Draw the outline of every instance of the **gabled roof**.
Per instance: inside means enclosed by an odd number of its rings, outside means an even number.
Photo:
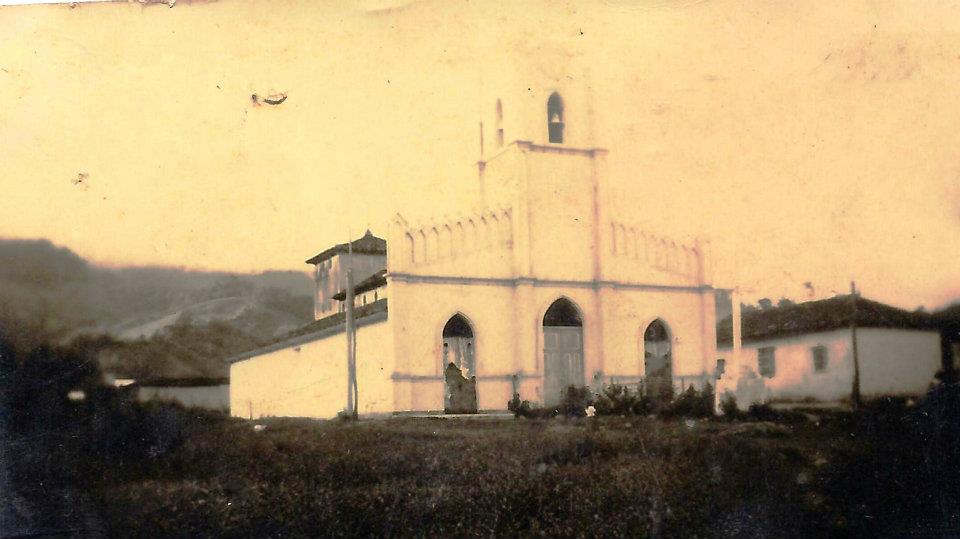
[[[262,346],[230,357],[224,360],[228,363],[233,363],[281,349],[296,346],[345,331],[346,313],[335,313],[324,318],[316,320]],[[377,301],[358,307],[354,311],[355,319],[358,327],[386,319],[388,311],[387,298],[382,298]]]
[[[351,242],[352,250],[355,254],[373,254],[386,255],[386,240],[373,235],[371,231],[367,230],[365,234],[360,238]],[[306,261],[309,264],[316,264],[340,254],[348,252],[348,243],[341,243],[329,248]]]
[[[372,290],[386,285],[386,270],[381,270],[360,282],[354,286],[354,293],[358,294]],[[344,301],[346,298],[346,289],[345,289],[332,296],[332,298],[338,301]]]
[[[343,326],[346,321],[346,312],[338,312],[310,323],[287,334],[281,340],[289,339],[295,337],[314,333],[330,327]],[[354,311],[354,316],[356,320],[387,310],[387,300],[384,298],[375,302],[355,308]]]
[[[139,387],[204,387],[224,385],[229,384],[229,377],[202,377],[180,378],[160,377],[135,381],[133,385]]]
[[[828,299],[742,313],[742,338],[744,342],[764,340],[832,330],[849,327],[854,314],[853,301],[849,294]],[[907,311],[857,296],[856,301],[856,327],[912,329],[935,329],[929,315],[924,313]],[[730,344],[732,337],[732,317],[727,317],[717,323],[718,344]]]

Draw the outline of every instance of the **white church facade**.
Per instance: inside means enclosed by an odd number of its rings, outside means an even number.
[[[606,150],[595,146],[589,94],[563,77],[550,78],[541,89],[528,88],[515,100],[491,99],[491,117],[484,122],[485,149],[478,165],[478,198],[469,214],[413,224],[398,212],[385,241],[368,234],[353,243],[356,290],[359,414],[503,410],[514,393],[527,400],[549,404],[559,401],[561,391],[571,384],[598,390],[607,383],[643,383],[651,392],[713,382],[717,360],[715,298],[706,243],[694,240],[683,243],[654,231],[641,229],[629,212],[617,213],[613,207],[637,207],[611,199],[625,187],[610,185],[627,174],[609,175]],[[275,344],[231,358],[230,413],[239,417],[292,416],[330,418],[345,408],[347,397],[346,338],[342,308],[346,243],[311,258],[318,281],[316,321]]]

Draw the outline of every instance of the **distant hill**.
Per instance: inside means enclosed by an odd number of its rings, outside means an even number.
[[[120,343],[137,343],[142,350],[146,341],[167,339],[178,332],[181,338],[189,333],[196,341],[201,340],[195,334],[182,331],[187,327],[216,333],[220,345],[204,349],[200,356],[228,353],[275,338],[311,321],[313,284],[306,273],[287,271],[271,271],[255,274],[199,271],[165,267],[141,267],[107,268],[90,263],[68,249],[56,246],[45,240],[0,240],[0,332],[19,347],[29,349],[45,343],[64,343],[83,335],[104,335]],[[195,350],[177,357],[172,350],[170,363],[188,363],[182,370],[191,371],[189,361],[199,361]],[[199,341],[191,344],[197,349]]]

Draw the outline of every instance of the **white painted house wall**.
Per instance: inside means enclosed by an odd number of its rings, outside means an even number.
[[[342,328],[332,328],[321,338],[304,337],[300,344],[293,344],[231,364],[230,411],[233,416],[254,419],[262,417],[286,417],[333,418],[346,407],[347,383],[346,350],[346,335]],[[387,413],[393,411],[394,397],[390,376],[393,371],[392,336],[391,324],[381,313],[358,321],[357,338],[357,381],[360,414]],[[379,318],[375,323],[369,323],[373,317]]]
[[[172,386],[138,386],[136,397],[139,402],[173,402],[188,408],[200,408],[227,412],[230,408],[229,391],[229,384],[212,386],[194,386],[190,387]]]
[[[797,400],[814,399],[818,401],[831,402],[848,399],[852,393],[853,368],[851,332],[848,327],[838,330],[744,343],[739,364],[731,359],[720,388],[735,391],[739,368],[745,368],[759,374],[759,348],[775,347],[776,374],[771,378],[763,378],[765,400]],[[927,390],[941,364],[939,333],[932,331],[908,330],[889,328],[857,328],[858,353],[861,373],[861,393],[865,398],[889,395],[919,395]],[[812,348],[820,345],[825,346],[828,352],[827,366],[823,372],[815,372]],[[718,350],[720,357],[731,357],[729,347]]]

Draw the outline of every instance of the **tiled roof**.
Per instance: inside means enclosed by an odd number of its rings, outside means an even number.
[[[346,318],[346,313],[339,312],[315,321],[291,332],[278,340],[283,340],[320,331],[327,328],[345,324]],[[359,319],[379,312],[387,310],[386,298],[375,302],[354,308],[354,315],[355,319]]]
[[[828,299],[797,304],[744,313],[742,317],[742,338],[744,342],[755,341],[834,330],[850,326],[853,315],[853,302],[849,294]],[[910,312],[857,296],[856,301],[856,327],[869,327],[915,329],[935,329],[929,316],[924,313]],[[717,323],[718,343],[730,345],[732,337],[732,318],[727,317]]]
[[[358,294],[381,287],[386,285],[386,270],[382,270],[370,276],[354,286],[354,293]],[[332,296],[332,298],[338,301],[344,301],[346,298],[346,289],[345,289]]]
[[[339,331],[345,331],[346,313],[336,313],[310,323],[258,348],[232,356],[226,359],[226,363],[232,363],[276,350],[294,346],[317,339],[329,334],[335,334]],[[368,322],[374,322],[378,319],[374,316],[379,314],[384,318],[388,310],[387,299],[383,298],[372,303],[355,308],[354,314],[358,327]]]
[[[155,378],[136,381],[133,385],[141,387],[203,387],[223,385],[229,384],[229,378],[191,377],[193,378]]]
[[[386,255],[386,240],[373,235],[369,229],[365,234],[360,238],[351,242],[352,250],[355,254],[373,254]],[[341,243],[330,248],[305,261],[309,264],[316,264],[333,257],[339,254],[348,252],[348,243]]]

